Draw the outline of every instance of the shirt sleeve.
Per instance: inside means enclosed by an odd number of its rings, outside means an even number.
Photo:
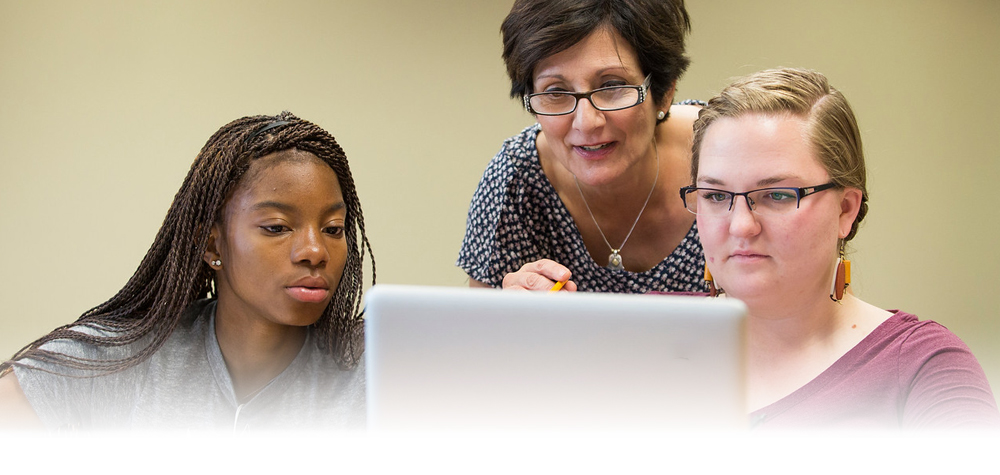
[[[1000,417],[995,398],[985,374],[972,352],[958,337],[941,325],[927,320],[914,329],[900,348],[900,377],[908,379],[900,382],[901,386],[910,388],[904,405],[903,428],[915,429],[1000,428]]]
[[[532,232],[531,220],[525,214],[531,198],[523,183],[523,170],[517,165],[514,148],[509,140],[490,162],[472,198],[466,224],[466,230],[456,265],[463,269],[471,278],[495,287],[499,287],[505,275],[516,270],[539,254],[535,237]]]
[[[90,371],[67,368],[54,363],[27,359],[14,367],[14,372],[27,399],[43,424],[50,429],[71,431],[104,427],[111,421],[118,420],[124,409],[130,406],[128,401],[134,395],[136,368],[101,376],[95,376]],[[67,339],[48,342],[42,348],[49,351],[81,359],[103,360],[120,359],[127,351],[122,348],[100,348],[77,341]]]

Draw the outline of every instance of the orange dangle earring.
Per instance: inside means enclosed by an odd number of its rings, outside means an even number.
[[[851,265],[850,260],[846,259],[844,251],[845,243],[841,241],[839,253],[839,257],[833,285],[830,296],[831,300],[839,303],[843,298],[846,288],[850,285],[851,277]]]
[[[704,277],[705,281],[709,288],[709,293],[710,297],[717,297],[720,293],[724,293],[724,290],[718,289],[715,285],[714,280],[708,267],[706,262],[705,268],[705,272]]]

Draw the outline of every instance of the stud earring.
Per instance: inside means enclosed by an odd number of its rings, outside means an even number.
[[[850,285],[851,277],[851,265],[850,260],[846,259],[844,252],[844,243],[841,241],[840,253],[830,297],[835,302],[840,302],[843,298],[846,288]]]
[[[709,297],[717,297],[720,293],[724,293],[724,290],[718,289],[715,285],[714,280],[708,267],[706,262],[705,268],[704,279],[709,288]]]
[[[214,259],[216,260],[213,260],[209,263],[214,267],[220,267],[222,263],[221,259]]]
[[[659,110],[657,114],[657,120],[662,120],[666,117],[666,113],[662,110]]]

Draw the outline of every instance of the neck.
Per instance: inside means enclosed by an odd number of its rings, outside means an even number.
[[[858,344],[888,318],[891,314],[847,294],[839,304],[826,298],[818,301],[812,307],[799,309],[781,316],[762,317],[758,309],[752,308],[747,324],[748,340],[747,355],[748,359],[748,406],[754,410],[776,401],[812,380]]]
[[[577,177],[573,175],[573,182],[586,211],[597,227],[601,227],[600,221],[616,227],[622,223],[632,226],[637,223],[656,193],[660,172],[659,155],[654,143],[652,149],[653,158],[652,163],[646,160],[642,160],[632,167],[632,172],[624,175],[616,183],[602,185],[597,187],[581,184]]]
[[[843,305],[827,300],[811,306],[797,308],[779,315],[774,313],[762,314],[761,309],[751,307],[747,322],[747,402],[749,410],[756,410],[784,397],[813,379],[828,367],[854,344],[842,340],[843,331],[838,331],[842,323]]]
[[[574,176],[574,181],[586,208],[594,224],[605,243],[610,248],[611,252],[609,256],[608,267],[619,270],[624,269],[624,264],[623,259],[620,254],[620,250],[626,245],[655,191],[659,175],[659,156],[654,143],[653,146],[656,158],[653,182],[644,200],[642,205],[620,244],[612,244],[598,222],[583,193],[578,180]]]
[[[221,304],[217,309],[216,328],[216,335],[222,355],[233,384],[234,391],[240,403],[246,402],[283,371],[295,359],[305,342],[307,331],[305,327],[295,327],[279,325],[254,324],[246,319],[225,317]]]
[[[818,298],[802,305],[791,307],[787,306],[787,301],[770,308],[750,307],[747,323],[747,331],[751,342],[757,342],[752,346],[759,346],[761,351],[778,352],[799,347],[807,342],[822,340],[833,333],[849,313],[855,299],[846,294],[844,300],[838,303],[828,299]]]

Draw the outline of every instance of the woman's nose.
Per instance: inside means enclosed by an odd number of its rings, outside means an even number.
[[[758,220],[758,216],[751,209],[749,198],[745,195],[735,196],[730,213],[730,233],[736,236],[742,237],[755,235],[760,232],[760,224]],[[738,203],[740,196],[744,199],[745,203]]]
[[[293,262],[298,263],[303,263],[315,267],[323,265],[329,261],[329,253],[323,240],[322,231],[319,229],[307,229],[300,232],[294,242],[291,257]]]
[[[573,117],[573,126],[578,130],[590,130],[602,126],[606,123],[604,112],[595,108],[589,98],[583,98],[578,100],[576,110],[572,113]]]

